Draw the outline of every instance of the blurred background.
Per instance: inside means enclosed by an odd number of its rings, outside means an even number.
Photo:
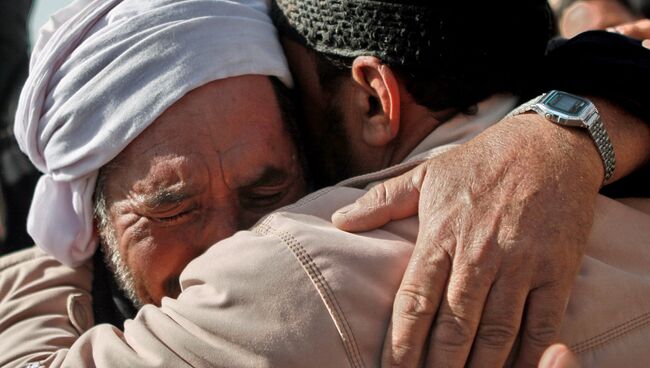
[[[32,8],[28,24],[31,43],[34,42],[39,28],[48,20],[50,14],[68,5],[73,0],[37,0],[35,1],[28,1],[32,3]],[[22,0],[11,0],[19,2]]]
[[[12,132],[13,120],[20,91],[28,72],[29,52],[37,36],[38,30],[48,19],[50,14],[69,4],[71,0],[4,0],[0,6],[0,176],[0,254],[4,254],[33,244],[25,229],[26,219],[33,191],[39,174],[24,155],[19,151]]]
[[[12,133],[13,120],[19,94],[28,72],[29,52],[38,35],[38,29],[45,24],[51,14],[72,2],[71,0],[3,0],[0,6],[0,243],[0,255],[29,246],[33,244],[25,229],[27,215],[34,187],[40,175],[19,150]],[[650,0],[548,0],[556,15],[558,32],[563,36],[570,37],[587,30],[602,29],[642,18],[647,18],[650,14]]]

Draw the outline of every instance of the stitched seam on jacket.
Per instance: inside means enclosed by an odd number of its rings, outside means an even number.
[[[605,332],[598,335],[577,343],[571,346],[571,349],[577,354],[598,348],[610,341],[621,337],[640,327],[650,324],[650,312],[646,312],[640,316],[627,321]]]
[[[326,280],[309,254],[300,243],[289,233],[276,229],[269,224],[270,218],[275,216],[270,216],[265,221],[257,226],[255,230],[262,235],[272,235],[277,237],[285,244],[300,263],[312,282],[315,286],[331,317],[336,327],[346,352],[347,358],[350,365],[355,368],[361,368],[365,367],[352,330],[335,296]]]

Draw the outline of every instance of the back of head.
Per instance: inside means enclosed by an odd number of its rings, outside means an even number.
[[[521,84],[523,75],[535,65],[543,55],[553,29],[552,13],[546,0],[492,1],[475,2],[407,0],[336,0],[330,1],[306,0],[274,0],[272,14],[282,34],[298,41],[335,65],[348,66],[354,57],[364,55],[376,56],[397,71],[404,81],[409,91],[419,103],[435,110],[453,107],[467,107],[494,93],[507,91],[516,92]]]

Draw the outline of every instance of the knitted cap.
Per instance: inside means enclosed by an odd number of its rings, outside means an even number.
[[[477,65],[502,59],[504,52],[522,55],[542,55],[553,30],[552,13],[546,0],[483,1],[467,3],[462,1],[346,0],[273,0],[272,15],[282,34],[292,36],[310,48],[322,54],[349,57],[368,55],[376,56],[387,64],[414,67],[452,66],[459,62]]]

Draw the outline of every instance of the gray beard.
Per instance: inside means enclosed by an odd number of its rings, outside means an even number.
[[[133,304],[138,309],[144,305],[137,295],[135,285],[135,279],[123,260],[120,254],[114,230],[109,224],[108,228],[102,230],[101,232],[100,241],[104,255],[104,262],[108,265],[119,288],[123,291],[125,295]]]

